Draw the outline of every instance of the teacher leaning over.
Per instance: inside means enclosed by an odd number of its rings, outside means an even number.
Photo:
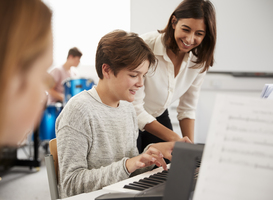
[[[188,136],[193,143],[194,137],[194,129],[195,113],[201,86],[207,70],[214,64],[214,52],[216,41],[216,26],[215,9],[211,2],[207,0],[184,0],[178,6],[172,14],[165,29],[158,31],[147,33],[141,36],[152,50],[158,60],[157,67],[155,71],[150,70],[145,77],[144,83],[144,87],[138,90],[133,103],[137,114],[140,132],[138,140],[138,148],[141,153],[144,147],[151,143],[166,141],[178,141],[182,138],[178,134],[172,131],[172,125],[169,117],[167,108],[175,101],[179,98],[179,104],[177,108],[177,116],[181,130],[183,136]]]

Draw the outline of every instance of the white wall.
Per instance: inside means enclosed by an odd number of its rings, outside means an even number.
[[[95,56],[97,45],[101,37],[107,33],[116,29],[122,29],[126,31],[130,31],[130,1],[126,0],[102,0],[98,1],[88,0],[42,0],[53,10],[53,17],[52,21],[53,27],[53,38],[54,42],[53,57],[53,65],[51,68],[61,65],[66,61],[67,54],[69,49],[75,46],[81,50],[83,54],[80,64],[78,68],[81,75],[85,77],[90,77],[96,80],[98,80],[95,69]]]
[[[139,34],[143,34],[147,32],[152,31],[164,29],[167,24],[168,21],[171,14],[181,1],[182,0],[131,0],[131,26],[130,30]]]

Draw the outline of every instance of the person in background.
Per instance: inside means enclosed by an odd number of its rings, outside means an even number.
[[[158,31],[147,33],[141,36],[152,50],[158,60],[158,64],[155,71],[149,71],[144,80],[144,86],[137,92],[133,103],[137,114],[138,124],[140,131],[138,142],[138,146],[140,153],[150,143],[166,141],[178,141],[182,138],[172,130],[172,124],[169,117],[168,108],[174,101],[179,100],[179,104],[177,108],[177,116],[182,134],[184,136],[188,136],[191,141],[194,142],[194,125],[195,113],[201,86],[207,70],[214,64],[214,52],[216,41],[216,25],[215,10],[213,4],[208,0],[184,0],[178,6],[171,15],[165,29]]]
[[[48,75],[47,71],[52,63],[53,42],[51,28],[51,18],[52,14],[50,10],[44,3],[39,0],[4,0],[0,2],[0,86],[0,146],[16,146],[25,139],[27,133],[30,133],[36,124],[40,121],[40,117],[46,101],[45,89],[47,89]]]
[[[146,147],[143,153],[139,155],[136,143],[138,135],[138,129],[135,110],[131,103],[134,99],[135,94],[143,85],[143,79],[148,70],[151,65],[155,64],[156,60],[154,55],[142,39],[137,34],[125,32],[121,30],[117,30],[107,34],[101,38],[98,45],[96,55],[96,68],[99,79],[98,85],[87,91],[84,91],[71,98],[62,111],[56,122],[56,128],[59,168],[59,182],[60,194],[62,198],[82,193],[90,192],[130,177],[131,176],[151,169],[154,165],[161,166],[166,170],[167,168],[163,156],[171,160],[171,153],[175,142],[169,142],[153,144]],[[188,138],[184,137],[183,142],[190,142]]]
[[[53,104],[57,102],[59,102],[63,103],[64,97],[64,88],[63,84],[66,79],[69,78],[75,78],[79,76],[79,74],[76,68],[79,65],[81,57],[82,57],[82,53],[78,48],[74,47],[69,50],[66,62],[61,66],[59,67],[54,68],[49,72],[54,79],[55,83],[55,85],[49,89],[48,90],[48,95],[49,93],[48,100],[48,104]]]

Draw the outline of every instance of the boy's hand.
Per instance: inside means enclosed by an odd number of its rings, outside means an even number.
[[[135,171],[137,169],[149,166],[153,164],[157,165],[158,167],[162,166],[164,170],[167,170],[167,166],[163,158],[163,154],[158,150],[151,145],[146,152],[143,153],[138,156],[132,158],[127,160],[126,162],[126,166],[129,173],[131,173]]]

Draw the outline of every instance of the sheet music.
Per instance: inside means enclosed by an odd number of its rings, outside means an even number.
[[[203,155],[202,162],[193,200],[273,200],[273,101],[259,98],[235,96],[219,94],[217,98]]]

